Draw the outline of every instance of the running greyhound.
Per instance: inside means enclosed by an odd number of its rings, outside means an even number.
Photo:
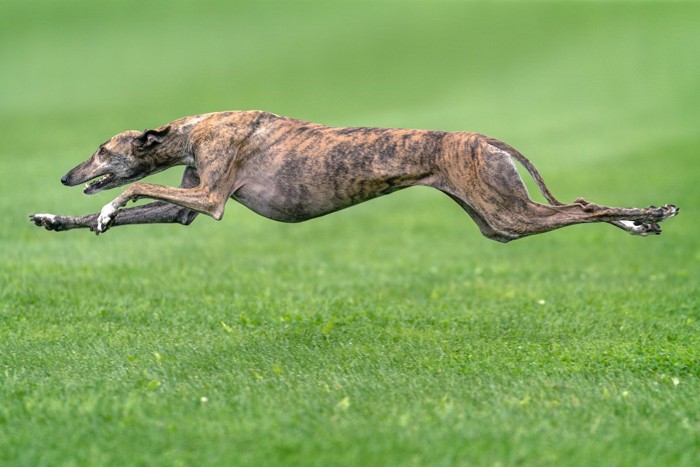
[[[614,208],[591,203],[579,197],[571,204],[562,204],[551,194],[534,166],[519,152],[505,143],[477,133],[373,128],[334,128],[260,111],[229,111],[186,117],[152,130],[122,132],[102,144],[90,158],[67,173],[61,180],[64,185],[73,186],[93,180],[83,191],[88,195],[127,184],[177,165],[186,166],[179,188],[135,182],[99,212],[83,216],[36,214],[29,217],[35,224],[56,231],[85,227],[100,235],[112,226],[151,223],[179,223],[188,226],[200,212],[221,220],[227,199],[232,198],[261,215],[281,222],[302,222],[414,185],[431,186],[448,195],[471,216],[484,236],[501,243],[579,223],[607,222],[632,234],[644,236],[661,233],[659,222],[678,214],[679,209],[673,205],[643,208]],[[532,201],[514,165],[513,158],[526,168],[550,205]],[[157,201],[137,207],[124,208],[128,201],[149,198]]]

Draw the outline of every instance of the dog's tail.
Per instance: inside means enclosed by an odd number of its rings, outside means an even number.
[[[487,143],[508,154],[522,165],[530,174],[536,183],[542,194],[550,204],[557,206],[564,205],[554,197],[547,187],[539,173],[532,163],[521,153],[509,145],[493,138],[487,138]]]

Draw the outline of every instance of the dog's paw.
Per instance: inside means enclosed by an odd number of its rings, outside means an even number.
[[[633,230],[630,231],[631,234],[642,236],[657,235],[661,235],[662,231],[658,223],[648,223],[634,222]]]
[[[680,209],[674,205],[670,204],[667,204],[661,207],[651,206],[650,205],[647,209],[652,212],[650,217],[656,222],[660,222],[674,216],[678,215]]]
[[[617,225],[621,227],[629,233],[633,235],[641,236],[645,237],[651,235],[660,235],[662,231],[658,223],[647,223],[636,221],[628,221],[624,220],[618,222]]]
[[[65,227],[59,216],[50,214],[41,213],[43,214],[34,214],[29,216],[31,222],[34,222],[35,226],[43,227],[48,230],[58,231],[63,230]]]
[[[111,204],[107,204],[101,210],[97,220],[97,224],[94,230],[97,235],[98,235],[107,231],[113,222],[116,216],[118,209]]]
[[[664,211],[664,219],[670,218],[678,215],[680,210],[681,209],[676,206],[671,204],[667,204],[662,207]]]

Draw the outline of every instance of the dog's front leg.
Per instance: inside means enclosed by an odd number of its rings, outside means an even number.
[[[159,223],[177,223],[188,226],[196,217],[198,213],[189,209],[167,202],[157,201],[144,205],[120,210],[118,215],[113,221],[112,226]],[[100,212],[79,216],[69,216],[50,214],[32,214],[29,219],[36,225],[54,231],[65,231],[74,229],[85,228],[95,231]],[[179,188],[192,188],[199,185],[200,179],[196,169],[189,167],[184,172]]]
[[[222,143],[218,141],[212,141],[200,146],[196,154],[197,172],[199,179],[198,184],[193,187],[182,187],[178,188],[146,183],[135,183],[127,188],[122,194],[103,207],[97,220],[96,233],[100,234],[106,231],[114,220],[117,212],[131,200],[139,198],[148,198],[171,203],[197,212],[206,214],[218,220],[222,219],[226,202],[235,190],[236,179],[235,174],[235,152],[231,152],[229,146],[220,147]]]
[[[114,222],[118,212],[131,200],[139,198],[149,198],[167,202],[198,212],[206,214],[218,220],[222,219],[225,202],[229,197],[213,196],[208,190],[201,188],[176,188],[144,183],[135,183],[128,188],[119,196],[103,207],[98,216],[95,230],[97,234],[104,233]]]
[[[177,223],[188,226],[194,219],[198,213],[180,206],[165,202],[158,201],[141,206],[119,210],[118,214],[111,225],[115,226],[139,224],[166,223]],[[69,216],[49,214],[35,214],[30,216],[30,220],[38,226],[54,231],[65,231],[75,229],[85,228],[95,231],[100,212],[79,216]]]

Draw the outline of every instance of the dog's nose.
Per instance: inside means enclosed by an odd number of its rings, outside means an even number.
[[[69,184],[68,183],[68,175],[64,175],[61,179],[61,183],[65,185]]]

